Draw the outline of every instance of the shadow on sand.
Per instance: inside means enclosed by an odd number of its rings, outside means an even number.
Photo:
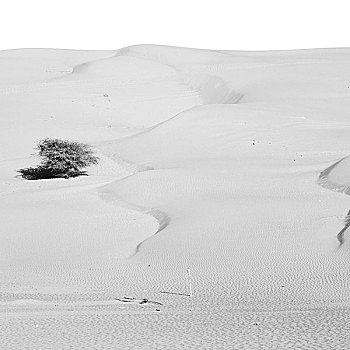
[[[343,229],[337,234],[337,238],[339,242],[339,246],[341,246],[343,245],[345,241],[345,236],[344,238],[345,232],[349,227],[350,225],[350,210],[349,210],[345,218],[344,224],[345,224]]]

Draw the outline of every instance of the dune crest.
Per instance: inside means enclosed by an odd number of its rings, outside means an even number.
[[[320,173],[318,180],[319,184],[324,187],[332,190],[338,192],[344,193],[348,195],[350,194],[350,156],[341,159],[330,166]]]
[[[153,208],[146,208],[126,201],[122,198],[118,196],[114,192],[110,190],[111,186],[108,184],[98,189],[98,194],[100,198],[107,202],[112,203],[117,206],[133,210],[142,214],[150,216],[157,221],[157,230],[149,235],[151,236],[144,237],[138,242],[133,246],[133,251],[128,254],[128,257],[132,257],[136,255],[139,251],[143,243],[149,238],[155,235],[164,229],[169,225],[170,219],[168,215],[160,210]],[[123,181],[122,179],[117,182]]]
[[[195,50],[191,49],[166,47],[154,45],[138,45],[121,49],[117,51],[116,56],[136,57],[157,62],[174,69],[179,75],[184,83],[200,93],[204,104],[213,103],[236,103],[242,98],[242,94],[235,91],[230,86],[225,80],[211,73],[195,73],[190,69],[186,68],[188,64],[194,62],[195,64],[206,63],[212,63],[216,60],[222,61],[225,55],[207,50]]]

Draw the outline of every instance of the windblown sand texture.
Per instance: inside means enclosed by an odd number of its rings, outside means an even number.
[[[336,239],[350,206],[350,147],[350,49],[329,49],[265,52],[211,51],[147,45],[138,45],[114,51],[82,51],[35,49],[0,51],[0,209],[1,217],[0,250],[0,349],[350,349],[350,232],[344,232],[342,244]],[[89,177],[27,181],[16,176],[16,170],[37,164],[39,160],[33,155],[33,145],[46,136],[91,143],[101,163],[88,169]]]

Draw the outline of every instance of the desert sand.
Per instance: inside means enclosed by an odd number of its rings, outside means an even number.
[[[149,45],[139,45],[112,51],[83,51],[44,49],[9,50],[0,52],[0,203],[1,222],[0,245],[0,349],[350,349],[350,232],[344,231],[341,242],[338,236],[350,207],[349,113],[350,109],[350,48],[254,52],[201,50]],[[89,177],[28,181],[19,177],[16,170],[39,163],[32,147],[47,136],[89,143],[100,158],[99,164],[88,168]]]

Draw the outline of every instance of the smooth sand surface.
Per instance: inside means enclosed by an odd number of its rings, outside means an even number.
[[[146,45],[140,45],[113,51],[15,50],[0,52],[0,204],[1,222],[0,245],[0,349],[349,349],[350,293],[350,232],[343,232],[342,243],[337,237],[350,206],[349,116],[350,104],[350,49],[329,49],[265,52],[215,51]],[[46,136],[73,139],[91,144],[101,159],[99,164],[88,169],[89,176],[66,180],[62,179],[27,181],[17,177],[16,170],[39,163],[32,150],[35,143]]]

